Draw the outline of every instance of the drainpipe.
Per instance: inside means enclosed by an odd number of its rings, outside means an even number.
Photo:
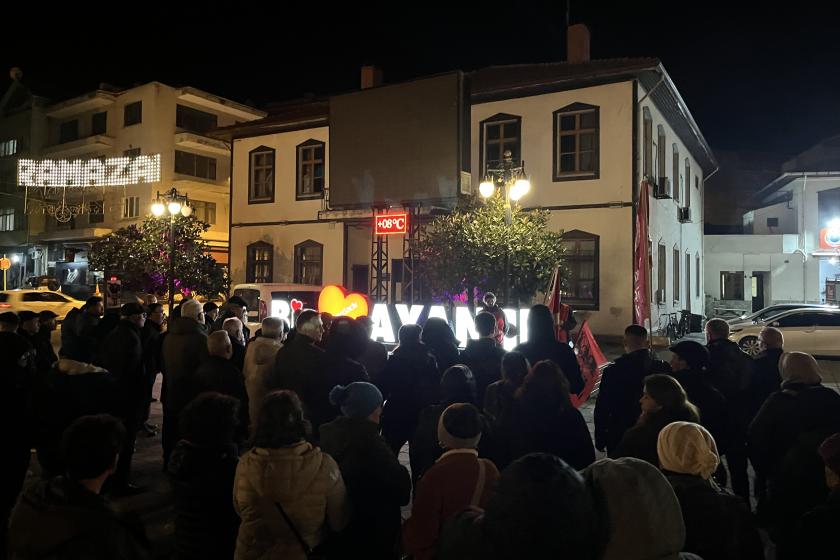
[[[802,263],[803,299],[803,303],[807,303],[807,238],[805,224],[805,213],[807,181],[808,176],[806,172],[804,175],[802,193],[800,203],[800,250],[803,259]]]

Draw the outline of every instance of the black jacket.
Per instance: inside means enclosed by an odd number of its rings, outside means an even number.
[[[99,344],[98,332],[97,327],[101,319],[76,308],[67,314],[61,326],[61,341],[60,356],[86,363],[93,363]]]
[[[791,541],[792,547],[788,549],[783,547],[776,551],[778,560],[797,560],[807,558],[830,558],[837,554],[837,529],[840,525],[840,490],[835,490],[825,503],[807,512],[799,521]]]
[[[595,450],[587,425],[580,411],[573,407],[562,410],[553,409],[547,410],[539,410],[517,399],[514,405],[510,429],[498,435],[507,439],[506,445],[510,452],[506,465],[496,464],[501,469],[510,462],[530,453],[541,452],[548,453],[558,456],[575,469],[580,470],[595,462]]]
[[[460,361],[469,367],[475,377],[477,400],[479,406],[483,406],[486,389],[489,385],[501,379],[501,362],[507,351],[497,345],[494,338],[468,340],[465,350],[460,353]]]
[[[196,395],[196,387],[195,374],[203,361],[208,357],[207,344],[207,335],[203,325],[193,319],[185,317],[180,317],[172,321],[162,343],[162,365],[164,377],[164,388],[161,400],[166,412],[172,412],[176,414]]]
[[[400,346],[393,353],[380,377],[379,387],[385,400],[383,419],[383,426],[390,422],[409,422],[415,426],[421,409],[438,401],[438,395],[440,376],[435,359],[421,343],[415,346]],[[410,433],[413,434],[413,426]]]
[[[643,392],[644,378],[651,374],[671,371],[666,363],[657,359],[646,348],[621,355],[615,362],[604,369],[594,411],[595,435],[595,444],[598,449],[612,451],[617,447],[624,433],[635,424],[641,413],[639,402]]]
[[[36,369],[42,377],[47,374],[58,359],[53,347],[51,340],[51,330],[42,327],[37,334],[32,337],[32,344],[36,353]]]
[[[71,559],[102,560],[122,559],[131,560],[151,558],[140,524],[133,524],[116,514],[102,497],[91,492],[77,483],[60,477],[47,481],[37,481],[23,493],[11,517],[9,535],[10,560],[67,560]]]
[[[208,448],[196,446],[187,441],[183,440],[178,443],[169,460],[168,470],[174,496],[175,521],[175,547],[178,560],[228,559],[233,558],[240,520],[234,509],[232,499],[234,479],[238,461],[238,454],[235,446]]]
[[[541,340],[532,340],[519,344],[514,350],[524,354],[532,366],[543,360],[551,360],[560,366],[570,385],[570,394],[578,394],[585,388],[579,364],[573,350],[568,345],[553,339],[543,339]]]
[[[400,508],[408,503],[411,495],[411,483],[408,472],[399,462],[397,458],[379,434],[377,425],[366,419],[341,417],[321,426],[321,449],[336,460],[341,471],[350,501],[353,506],[353,517],[342,538],[343,549],[347,558],[366,558],[377,559],[394,558],[395,545],[399,536],[401,521]]]
[[[139,417],[147,392],[146,388],[148,383],[145,368],[141,335],[141,328],[126,320],[122,320],[117,327],[108,334],[104,341],[98,357],[97,364],[110,372],[114,377],[117,390],[121,418]]]
[[[16,333],[10,332],[0,332],[0,354],[3,358],[4,365],[0,371],[0,421],[4,432],[9,437],[16,439],[23,434],[20,424],[22,420],[29,422],[28,414],[36,375],[35,362],[35,354],[31,345],[22,337]],[[21,440],[26,441],[27,437]]]
[[[161,371],[162,327],[152,321],[146,320],[143,329],[141,329],[141,337],[143,345],[144,364],[145,366],[147,377],[151,378]]]
[[[425,344],[429,352],[435,359],[439,372],[441,375],[450,367],[458,363],[459,363],[459,352],[456,344],[444,342],[445,343],[433,344]]]
[[[306,408],[307,416],[312,422],[311,409],[316,400],[316,381],[320,376],[323,369],[326,356],[324,351],[315,345],[313,339],[297,332],[292,340],[277,351],[273,370],[266,380],[267,391],[282,389],[295,391],[298,395]],[[313,421],[313,427],[317,428],[317,424]]]
[[[486,418],[490,421],[493,426],[504,423],[508,420],[513,409],[514,404],[516,387],[502,380],[491,384],[486,389],[483,406],[483,411]]]
[[[310,419],[316,432],[320,426],[337,418],[341,413],[340,408],[331,404],[329,400],[329,392],[337,385],[347,385],[354,382],[368,382],[369,378],[365,367],[358,362],[346,357],[337,357],[326,354],[323,363],[323,367],[317,372],[312,380],[312,390],[309,404]]]
[[[233,352],[230,360],[240,371],[244,371],[244,365],[246,350],[246,345],[242,344],[232,341],[232,348]]]
[[[644,418],[640,418],[636,425],[626,431],[614,454],[610,458],[632,457],[644,460],[659,468],[657,445],[659,432],[670,423],[679,421],[696,422],[697,418],[686,413],[678,412],[671,415],[662,409]]]
[[[697,476],[665,472],[668,479],[680,503],[686,528],[686,538],[684,550],[696,554],[705,560],[763,560],[764,556],[763,545],[754,520],[743,500],[723,490],[713,487],[712,483]]]
[[[754,359],[752,383],[750,390],[751,396],[751,418],[755,415],[770,395],[780,390],[782,380],[779,371],[779,364],[780,358],[784,351],[783,349],[769,349],[762,352]]]
[[[670,373],[680,384],[684,389],[690,402],[699,408],[700,415],[700,422],[711,434],[715,440],[720,454],[725,454],[733,435],[730,426],[727,402],[723,395],[709,383],[708,378],[703,372],[692,370],[683,370]]]
[[[209,356],[196,371],[196,395],[208,391],[218,392],[238,399],[240,403],[239,412],[239,430],[240,441],[247,440],[250,417],[249,412],[249,401],[242,372],[229,360],[216,356]]]
[[[743,442],[746,438],[746,432],[753,415],[752,406],[752,399],[750,390],[753,385],[753,360],[741,350],[737,343],[727,340],[720,339],[710,342],[707,346],[709,351],[710,363],[708,370],[708,376],[712,384],[726,399],[729,430],[728,436],[733,443],[739,441]]]

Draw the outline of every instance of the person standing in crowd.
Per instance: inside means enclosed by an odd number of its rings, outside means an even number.
[[[314,380],[318,378],[324,365],[325,357],[324,351],[315,344],[323,337],[323,326],[319,312],[309,309],[300,312],[296,321],[295,336],[277,352],[273,370],[268,378],[267,389],[271,390],[282,389],[294,391],[299,397],[308,411],[315,401]]]
[[[99,343],[96,333],[97,327],[105,311],[102,297],[95,296],[88,299],[81,308],[71,310],[66,316],[62,324],[60,356],[86,363],[91,363],[98,349]]]
[[[428,350],[435,358],[438,368],[440,374],[459,361],[459,353],[458,349],[459,343],[449,325],[444,319],[433,317],[426,320],[422,329],[421,340]]]
[[[188,404],[182,413],[180,431],[182,438],[173,451],[168,468],[168,472],[173,491],[175,516],[174,523],[175,550],[178,560],[202,560],[212,558],[233,558],[240,519],[234,510],[231,497],[239,454],[234,438],[237,428],[240,405],[235,398],[218,393],[210,392],[201,394]]]
[[[672,488],[662,473],[647,461],[629,457],[620,459],[601,459],[583,471],[583,478],[602,516],[601,524],[606,534],[602,535],[599,543],[603,550],[599,560],[702,560],[693,554],[683,552],[686,532],[678,500]]]
[[[9,552],[13,559],[56,558],[103,560],[121,559],[130,560],[142,560],[152,558],[141,525],[130,523],[115,512],[100,494],[105,481],[116,471],[117,456],[121,451],[126,433],[119,419],[103,414],[78,418],[66,431],[62,439],[63,462],[66,468],[65,474],[49,480],[34,482],[22,496],[11,517]]]
[[[245,337],[243,329],[244,326],[241,320],[232,317],[224,320],[223,326],[223,330],[229,335],[229,339],[232,345],[232,355],[230,359],[240,372],[244,369],[244,363],[247,339]]]
[[[503,309],[496,304],[496,295],[492,292],[487,292],[482,299],[485,306],[482,312],[490,313],[494,317],[496,324],[496,329],[494,332],[494,340],[498,346],[502,346],[505,337],[509,330],[509,325]]]
[[[21,311],[18,313],[19,325],[17,333],[21,336],[35,348],[35,336],[38,332],[40,327],[38,318],[38,314],[31,311]]]
[[[781,549],[796,543],[790,541],[795,523],[805,512],[824,502],[826,494],[824,467],[817,453],[820,444],[830,435],[840,431],[840,396],[833,390],[823,386],[818,363],[811,355],[799,352],[785,352],[780,360],[781,390],[771,395],[761,408],[750,426],[749,437],[750,459],[756,471],[767,479],[766,496],[759,502],[757,512],[763,525],[769,528],[771,537]]]
[[[568,382],[558,365],[548,359],[537,363],[526,377],[522,387],[518,390],[514,404],[510,428],[503,429],[503,436],[508,439],[502,445],[509,453],[503,467],[511,461],[533,452],[553,453],[579,471],[595,461],[595,452],[589,431],[581,412],[572,405],[569,394]]]
[[[342,536],[342,550],[348,558],[369,558],[373,560],[395,559],[401,524],[401,507],[409,503],[411,495],[411,480],[409,474],[378,432],[383,400],[380,391],[371,383],[355,382],[345,386],[335,386],[330,394],[330,401],[341,409],[343,415],[322,426],[320,444],[322,450],[336,460],[345,483],[349,500],[353,507],[352,519]]]
[[[388,351],[384,344],[371,338],[373,331],[373,322],[369,316],[362,316],[355,319],[363,328],[365,333],[364,350],[358,360],[365,368],[372,382],[377,383],[382,372],[386,368],[388,357]]]
[[[259,409],[267,390],[268,378],[273,368],[278,350],[282,348],[285,335],[285,320],[275,317],[267,317],[262,321],[259,335],[249,344],[246,350],[245,361],[243,372],[248,397],[249,407],[250,425],[255,426]]]
[[[584,383],[580,368],[573,350],[567,344],[560,342],[556,339],[553,318],[550,310],[544,305],[535,305],[531,308],[528,318],[528,340],[518,345],[514,350],[523,353],[532,365],[544,360],[552,360],[559,366],[568,381],[570,393],[579,394],[584,388]]]
[[[764,553],[762,541],[749,508],[740,497],[735,496],[717,486],[711,477],[719,466],[719,455],[712,435],[700,425],[687,422],[674,422],[663,428],[658,437],[657,450],[660,464],[680,503],[686,530],[685,551],[696,554],[705,560],[764,560]]]
[[[211,301],[203,303],[204,323],[208,328],[208,330],[213,328],[212,327],[219,315],[219,308],[217,304]]]
[[[306,418],[299,398],[293,391],[276,391],[266,395],[259,413],[253,439],[253,448],[240,458],[234,482],[234,506],[241,519],[234,559],[239,560],[278,558],[293,560],[304,560],[308,557],[304,545],[313,549],[321,545],[327,530],[342,531],[349,521],[349,509],[342,475],[334,459],[306,440],[311,434],[311,426]],[[304,542],[298,540],[296,532]]]
[[[470,506],[486,507],[495,490],[499,477],[499,472],[491,461],[478,458],[477,447],[482,435],[482,421],[477,408],[471,404],[457,403],[447,408],[441,416],[438,427],[438,438],[446,451],[420,481],[417,487],[410,517],[403,526],[403,540],[405,552],[412,555],[415,560],[424,560],[434,558],[435,549],[442,527],[451,517]]]
[[[751,408],[754,416],[769,396],[778,391],[781,385],[781,376],[779,370],[779,362],[784,350],[784,338],[781,331],[772,327],[765,327],[761,332],[759,338],[761,353],[754,359],[753,376],[753,381],[751,389],[752,403]]]
[[[548,454],[536,453],[520,458],[503,471],[495,494],[490,500],[485,511],[468,509],[456,515],[444,528],[439,542],[437,559],[442,560],[493,560],[551,558],[566,558],[580,560],[597,560],[600,554],[601,526],[592,497],[585,487],[581,476],[558,457]]]
[[[123,304],[120,310],[121,321],[107,336],[103,343],[97,363],[114,375],[117,397],[115,409],[126,430],[123,447],[120,453],[114,480],[113,492],[119,495],[136,494],[143,490],[130,482],[131,463],[135,448],[136,434],[141,424],[147,398],[148,377],[145,370],[141,332],[147,316],[142,305],[135,303]]]
[[[747,471],[747,431],[753,416],[751,389],[753,385],[753,360],[741,350],[737,343],[729,340],[729,324],[720,318],[708,320],[705,328],[710,361],[708,372],[712,385],[722,393],[726,400],[727,432],[725,447],[722,451],[731,477],[731,483],[734,493],[748,502],[750,497],[750,486]]]
[[[242,372],[231,362],[232,346],[229,336],[225,331],[217,331],[208,335],[207,342],[208,356],[196,371],[196,393],[211,392],[216,392],[233,397],[238,400],[238,423],[236,435],[237,444],[243,444],[248,439],[250,418],[249,411],[249,401]]]
[[[153,400],[153,389],[158,375],[161,371],[161,352],[163,328],[165,321],[165,316],[162,304],[156,302],[146,305],[147,314],[146,321],[141,331],[141,336],[143,344],[143,353],[147,384],[145,399],[146,403],[143,410],[142,427],[148,436],[154,436],[158,431],[157,426],[149,424],[150,411]]]
[[[623,345],[626,353],[604,369],[594,411],[595,435],[595,447],[601,451],[606,450],[609,456],[614,453],[625,432],[635,425],[641,413],[639,402],[643,392],[644,378],[652,374],[669,372],[669,366],[664,362],[657,359],[649,349],[647,329],[639,325],[630,325],[624,330]]]
[[[38,313],[39,329],[34,338],[35,341],[34,346],[36,353],[36,368],[39,374],[43,378],[49,372],[51,367],[57,362],[58,358],[55,352],[52,342],[52,333],[57,329],[56,314],[50,310],[45,310]]]
[[[401,326],[398,333],[399,345],[394,351],[386,366],[379,381],[379,387],[385,399],[382,421],[382,435],[397,456],[400,452],[401,448],[415,433],[420,412],[423,408],[436,402],[440,378],[435,358],[430,354],[421,340],[421,329],[419,325],[408,324]]]
[[[207,334],[202,322],[204,318],[202,305],[194,299],[182,304],[182,316],[172,320],[162,344],[163,387],[161,397],[163,408],[163,419],[162,442],[165,469],[172,450],[180,438],[178,434],[179,414],[183,409],[196,395],[196,382],[195,373],[208,355],[207,348]]]
[[[682,421],[699,423],[699,414],[696,406],[689,401],[683,388],[673,376],[662,374],[654,374],[646,378],[642,397],[640,403],[642,412],[635,426],[626,431],[615,452],[616,457],[632,457],[646,461],[655,466],[659,466],[657,447],[659,433],[664,427],[673,422]]]
[[[246,324],[247,322],[247,304],[242,297],[235,295],[230,297],[224,305],[224,309],[220,316],[213,323],[210,332],[214,332],[219,330],[223,330],[224,321],[229,318],[238,318],[242,323],[242,329],[245,342],[250,339],[250,331]]]
[[[505,354],[502,360],[501,374],[502,379],[489,385],[485,393],[484,404],[484,415],[493,423],[494,427],[507,423],[513,410],[516,392],[522,385],[530,370],[530,365],[523,354],[513,351]]]
[[[334,319],[333,315],[327,312],[320,312],[323,328],[323,334],[319,342],[316,343],[316,345],[323,350],[326,350],[328,340],[331,327]]]
[[[466,349],[462,351],[460,356],[461,362],[467,365],[475,376],[477,401],[479,405],[483,405],[486,389],[489,385],[501,379],[501,367],[502,359],[506,353],[504,349],[498,345],[495,338],[497,327],[496,319],[491,313],[481,312],[476,316],[475,327],[479,338],[467,341]]]

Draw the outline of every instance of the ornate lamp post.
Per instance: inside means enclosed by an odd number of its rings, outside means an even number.
[[[175,262],[175,218],[178,213],[187,218],[192,214],[192,208],[189,204],[188,195],[181,195],[174,187],[162,194],[158,190],[156,199],[151,207],[152,214],[156,217],[161,218],[168,210],[170,222],[169,240],[170,244],[169,253],[169,272],[168,276],[169,308],[168,313],[170,318],[174,308],[174,298],[175,284],[174,280]]]

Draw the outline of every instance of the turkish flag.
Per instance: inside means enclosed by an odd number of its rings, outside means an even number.
[[[636,324],[644,326],[651,319],[649,284],[650,286],[649,263],[650,259],[648,241],[649,199],[649,186],[647,181],[642,181],[639,191],[639,199],[636,217],[636,227],[634,245],[634,319]]]

